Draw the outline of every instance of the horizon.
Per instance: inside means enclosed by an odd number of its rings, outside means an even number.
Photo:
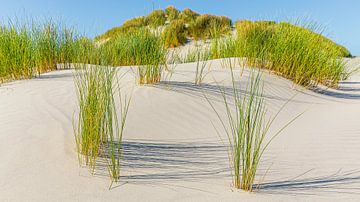
[[[306,0],[302,2],[290,2],[278,0],[268,2],[261,0],[256,2],[227,0],[221,2],[221,4],[213,0],[205,5],[200,1],[193,2],[189,0],[171,0],[165,1],[155,0],[151,1],[141,0],[137,0],[130,2],[119,2],[112,0],[104,2],[90,2],[81,0],[74,2],[67,0],[61,1],[57,0],[50,2],[43,0],[37,0],[29,1],[22,0],[18,1],[4,1],[0,10],[0,16],[1,22],[17,17],[46,18],[61,19],[62,22],[70,26],[74,26],[79,31],[92,38],[114,27],[120,26],[123,22],[134,17],[146,15],[155,9],[163,9],[171,5],[180,10],[189,8],[201,14],[210,14],[227,16],[234,22],[241,19],[258,20],[289,21],[299,18],[302,19],[308,19],[317,23],[326,28],[323,34],[333,40],[337,43],[346,47],[354,55],[360,55],[360,23],[356,21],[360,14],[356,12],[360,6],[360,2],[353,0],[348,0],[340,2],[333,0],[328,1],[320,0],[313,2],[310,0]]]

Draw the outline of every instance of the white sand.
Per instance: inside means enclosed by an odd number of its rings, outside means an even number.
[[[323,90],[317,93],[293,85],[290,81],[264,72],[265,91],[269,114],[274,114],[292,95],[297,95],[286,107],[275,122],[272,132],[279,128],[301,112],[306,112],[275,139],[265,154],[258,173],[260,178],[268,170],[262,189],[258,192],[249,194],[232,188],[226,152],[210,121],[220,128],[216,116],[203,96],[203,92],[209,95],[218,109],[223,106],[217,101],[221,98],[213,79],[229,88],[229,70],[222,69],[219,61],[212,61],[212,72],[207,77],[203,89],[192,85],[195,68],[194,64],[178,65],[170,82],[153,87],[135,86],[132,73],[127,74],[126,79],[133,90],[133,100],[130,110],[124,138],[125,148],[121,182],[109,190],[109,180],[104,166],[100,165],[95,176],[91,176],[87,168],[80,168],[76,156],[72,124],[77,102],[71,70],[51,72],[36,79],[13,82],[0,86],[0,201],[203,201],[307,201],[360,200],[360,78],[358,74],[341,83],[339,90]],[[246,69],[241,83],[244,89],[248,71]],[[124,73],[129,68],[121,68]]]

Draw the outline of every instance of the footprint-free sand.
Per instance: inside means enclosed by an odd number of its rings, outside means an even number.
[[[321,88],[311,91],[295,85],[290,81],[265,71],[263,72],[264,90],[269,117],[273,116],[290,99],[274,123],[270,135],[279,129],[298,114],[304,113],[274,140],[264,155],[260,165],[256,182],[260,184],[260,190],[253,193],[248,193],[232,188],[227,149],[227,139],[215,114],[204,96],[205,94],[219,111],[225,113],[218,85],[223,86],[225,93],[231,94],[230,73],[229,69],[223,68],[220,60],[212,60],[211,68],[202,86],[193,86],[196,64],[190,63],[177,65],[173,75],[164,75],[164,81],[154,86],[139,86],[135,84],[134,71],[130,71],[131,67],[119,67],[120,73],[125,75],[121,82],[127,92],[133,95],[124,136],[122,175],[120,182],[109,189],[110,183],[105,165],[100,161],[93,176],[86,167],[79,167],[75,147],[73,125],[77,111],[77,102],[76,91],[72,75],[74,70],[64,70],[51,72],[34,79],[11,82],[0,86],[0,201],[242,201],[317,201],[360,200],[360,74],[356,73],[347,80],[341,82],[338,90]],[[237,83],[245,95],[246,85],[250,70],[238,68],[235,72],[238,78]],[[354,67],[360,64],[358,57],[348,63]],[[214,126],[220,130],[220,136],[216,132]]]

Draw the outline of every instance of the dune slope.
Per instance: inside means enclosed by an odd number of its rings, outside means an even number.
[[[13,82],[0,86],[0,201],[65,201],[232,201],[238,200],[257,201],[320,200],[328,201],[340,199],[360,200],[360,75],[356,74],[346,81],[341,82],[339,90],[319,89],[315,92],[295,86],[288,80],[263,72],[266,100],[270,116],[275,114],[288,99],[292,98],[275,122],[271,132],[276,131],[299,113],[305,112],[279,136],[275,140],[265,154],[259,170],[259,180],[262,189],[254,194],[250,194],[232,189],[226,148],[221,139],[225,141],[226,136],[218,136],[212,125],[220,128],[217,118],[204,97],[205,93],[219,110],[223,109],[220,101],[221,97],[217,85],[223,85],[227,93],[230,89],[230,71],[222,68],[220,60],[213,60],[211,64],[211,69],[202,87],[194,86],[195,63],[191,63],[178,65],[171,79],[155,86],[136,86],[132,73],[127,66],[120,69],[122,73],[127,72],[123,81],[133,96],[124,137],[124,157],[121,182],[109,189],[110,184],[104,165],[99,162],[95,175],[91,176],[87,168],[80,168],[77,161],[72,125],[77,108],[77,99],[71,70],[58,71],[45,74],[38,78]],[[249,69],[245,69],[239,82],[241,88],[245,90]],[[241,70],[236,70],[235,74],[240,74]]]

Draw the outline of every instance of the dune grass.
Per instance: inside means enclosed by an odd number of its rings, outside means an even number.
[[[88,165],[93,174],[96,167],[96,163],[99,156],[106,157],[108,165],[108,170],[112,181],[117,182],[120,176],[120,170],[121,148],[123,134],[130,101],[122,93],[118,87],[117,78],[117,72],[115,68],[95,65],[88,65],[78,64],[74,76],[77,91],[79,106],[79,111],[77,123],[74,123],[75,138],[80,164]],[[117,92],[120,98],[120,106],[116,105],[115,98]],[[116,113],[119,106],[121,113]]]
[[[189,25],[189,36],[195,39],[195,40],[212,38],[214,37],[212,34],[214,29],[217,29],[218,34],[225,35],[230,33],[231,29],[232,22],[231,21],[228,17],[222,16],[217,16],[205,14],[197,17],[195,21]]]
[[[154,28],[165,25],[166,20],[167,20],[165,11],[161,10],[154,10],[148,15],[147,15],[145,19],[147,24],[148,25],[153,28]]]
[[[327,38],[310,30],[322,31],[321,27],[313,23],[303,24],[305,28],[287,23],[278,23],[266,21],[257,22],[245,21],[241,21],[236,24],[237,35],[236,39],[230,38],[214,41],[212,47],[211,51],[214,58],[235,57],[246,58],[246,61],[249,66],[264,68],[268,69],[282,76],[290,79],[297,84],[308,87],[312,87],[321,84],[330,87],[337,87],[338,82],[346,75],[345,66],[341,59],[343,49],[334,43],[330,43]]]
[[[164,30],[162,34],[162,38],[164,42],[165,47],[168,48],[172,48],[180,46],[186,43],[187,41],[187,30],[186,26],[185,21],[181,20],[174,20],[170,22],[170,23]]]
[[[189,24],[194,23],[196,19],[200,14],[188,8],[184,9],[179,15],[179,19],[183,20]]]
[[[123,34],[111,40],[100,46],[100,50],[103,54],[103,58],[107,61],[107,64],[114,66],[134,65],[138,65],[138,79],[139,84],[153,84],[159,82],[161,78],[162,69],[166,62],[166,57],[167,53],[164,47],[160,36],[149,32],[145,30],[141,30],[133,33]]]
[[[226,114],[225,118],[222,117],[220,112],[207,97],[205,97],[216,114],[227,136],[229,145],[229,161],[233,179],[233,184],[235,188],[251,192],[254,187],[254,183],[260,162],[263,154],[274,139],[277,136],[289,125],[298,118],[301,114],[291,120],[277,132],[270,137],[269,130],[272,124],[278,115],[286,105],[286,103],[273,118],[268,118],[263,89],[263,83],[261,79],[262,75],[259,71],[252,71],[247,82],[247,86],[245,96],[240,90],[239,86],[237,86],[235,77],[232,67],[231,70],[231,82],[232,84],[231,95],[228,95],[223,88],[219,87],[222,96]],[[221,137],[219,130],[215,128],[219,136]]]
[[[56,69],[58,64],[66,64],[70,63],[75,58],[76,50],[74,45],[78,37],[78,35],[72,30],[50,20],[45,22],[40,22],[20,23],[9,20],[9,23],[5,26],[0,27],[0,82],[16,79],[28,79],[38,74]],[[67,65],[63,67],[68,67]]]
[[[210,63],[208,67],[208,60],[210,59],[210,55],[208,52],[208,50],[198,50],[200,49],[196,50],[196,67],[194,83],[196,85],[201,85],[207,74],[208,73],[204,73],[206,67],[210,68]]]
[[[173,6],[168,6],[165,10],[166,17],[169,22],[170,20],[170,22],[179,18],[180,11]]]

